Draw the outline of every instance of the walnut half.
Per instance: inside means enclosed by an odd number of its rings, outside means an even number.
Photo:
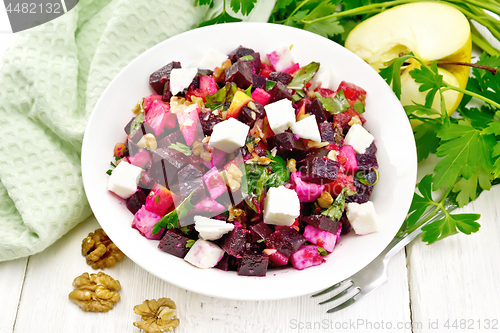
[[[100,312],[106,312],[113,308],[114,304],[120,300],[120,295],[117,291],[121,289],[121,286],[119,281],[112,278],[108,275],[102,272],[95,274],[89,274],[86,272],[74,279],[73,286],[78,288],[72,291],[69,295],[69,299],[71,300],[79,306],[85,311]]]
[[[114,244],[104,231],[103,229],[99,228],[89,234],[82,242],[82,255],[86,256],[86,261],[94,270],[113,267],[118,262],[123,260],[125,256],[121,250]]]
[[[176,312],[176,304],[169,298],[161,298],[157,300],[146,300],[141,304],[134,307],[134,312],[141,316],[142,321],[134,322],[133,325],[143,330],[147,333],[158,333],[170,331],[177,327],[180,322],[178,318],[175,318]]]

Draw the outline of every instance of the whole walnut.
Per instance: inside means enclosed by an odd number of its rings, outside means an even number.
[[[120,282],[112,278],[108,275],[102,272],[95,274],[84,273],[73,280],[73,286],[76,287],[69,295],[69,299],[71,300],[79,306],[85,311],[100,312],[106,312],[113,308],[114,304],[120,300],[120,295],[118,292],[121,288]]]
[[[113,267],[118,262],[123,260],[125,256],[121,250],[115,245],[107,235],[102,228],[99,228],[89,234],[82,242],[82,255],[86,257],[86,261],[94,270]]]
[[[134,312],[141,316],[141,321],[135,322],[132,324],[148,333],[158,333],[170,331],[177,327],[180,322],[178,318],[175,318],[176,314],[176,304],[169,298],[160,298],[159,300],[146,300],[141,304],[134,307]]]

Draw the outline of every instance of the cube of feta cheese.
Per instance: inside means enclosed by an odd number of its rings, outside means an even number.
[[[143,169],[139,167],[122,160],[112,172],[109,178],[107,187],[109,191],[113,192],[122,198],[126,199],[133,195],[137,190],[137,186],[140,178],[142,174]]]
[[[233,230],[234,228],[234,224],[228,223],[222,220],[218,220],[212,219],[202,216],[194,216],[195,226],[195,230],[199,232],[199,237],[205,240],[216,240],[220,238],[225,234]]]
[[[304,139],[308,139],[317,142],[321,142],[321,136],[316,119],[315,115],[311,115],[291,125],[291,129],[293,133]]]
[[[215,49],[211,48],[207,52],[200,61],[197,67],[200,69],[204,69],[213,70],[217,67],[220,67],[222,63],[228,59],[228,56]]]
[[[357,153],[361,154],[365,153],[366,150],[370,145],[373,142],[374,138],[362,125],[357,124],[353,124],[350,128],[348,132],[345,137],[344,142],[345,145],[351,145]]]
[[[273,187],[268,190],[264,206],[264,222],[268,224],[291,226],[300,214],[300,202],[297,194],[293,189],[288,189],[283,186],[278,187]]]
[[[247,135],[250,129],[249,126],[241,122],[234,118],[230,118],[217,124],[213,127],[213,131],[209,141],[209,145],[225,152],[229,154],[236,150],[237,148],[242,147],[245,143]]]
[[[373,203],[370,201],[361,204],[355,203],[347,203],[347,209],[346,214],[349,221],[356,234],[362,235],[378,231],[379,229],[378,220],[378,216],[375,211]]]
[[[210,268],[216,266],[217,264],[224,255],[224,251],[217,245],[209,241],[198,239],[193,245],[184,258],[188,262],[197,267],[202,268]]]
[[[198,68],[173,68],[170,74],[170,90],[173,96],[177,95],[180,92],[189,87],[189,86],[198,72]]]
[[[267,54],[269,60],[277,72],[284,71],[294,65],[294,61],[290,48],[291,47],[285,46],[269,54]]]
[[[279,134],[285,132],[288,128],[294,124],[296,120],[295,111],[290,100],[286,99],[281,99],[281,100],[268,104],[264,107],[266,112],[269,123],[271,128],[275,134]]]
[[[311,81],[311,85],[310,89],[315,89],[318,87],[325,89],[335,90],[335,87],[339,85],[335,82],[336,80],[333,71],[331,68],[324,68],[320,67],[320,68],[316,74]]]

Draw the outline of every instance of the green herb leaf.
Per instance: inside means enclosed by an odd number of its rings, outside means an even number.
[[[409,72],[410,76],[414,79],[416,83],[420,83],[419,91],[423,92],[429,90],[426,96],[425,101],[425,107],[431,107],[433,103],[436,94],[443,85],[443,76],[439,74],[436,60],[431,65],[430,69],[425,66],[415,68]]]
[[[105,172],[109,175],[113,174],[112,173],[112,170],[110,169]]]
[[[196,241],[192,239],[190,239],[186,241],[186,243],[185,247],[187,248],[191,248],[194,244]]]
[[[396,96],[400,99],[401,95],[401,67],[407,60],[411,58],[415,58],[412,52],[408,54],[400,57],[393,60],[387,67],[380,70],[379,73],[386,81],[388,85],[392,85],[393,90]]]
[[[358,101],[353,105],[353,109],[359,113],[361,114],[365,112],[365,108],[363,103],[359,101]]]
[[[303,67],[297,72],[292,80],[287,86],[288,89],[302,89],[306,86],[304,85],[311,80],[317,72],[320,66],[320,64],[316,62],[312,62],[307,65]]]
[[[328,217],[334,221],[339,221],[341,218],[345,208],[345,197],[355,194],[356,193],[347,187],[346,187],[342,189],[342,190],[330,207],[322,212],[321,214],[322,214]]]
[[[379,179],[379,173],[377,169],[375,168],[373,168],[373,169],[376,174],[376,180],[372,183],[371,183],[366,179],[365,174],[361,171],[356,172],[355,174],[355,178],[363,184],[369,186],[373,186],[377,184]]]
[[[290,177],[290,173],[286,165],[286,161],[282,157],[278,156],[272,156],[269,151],[267,157],[274,161],[274,162],[269,165],[273,172],[267,177],[266,186],[271,187],[278,187],[285,184],[289,181]]]
[[[192,152],[189,146],[179,142],[177,142],[172,144],[168,147],[168,148],[177,150],[187,156],[191,156]]]
[[[239,12],[241,9],[241,13],[246,16],[252,11],[254,7],[257,0],[231,0],[230,5],[232,9],[235,13]]]
[[[248,55],[246,55],[239,58],[240,61],[250,61],[254,59],[254,56],[250,54]]]
[[[177,228],[178,226],[179,219],[183,218],[191,209],[195,208],[195,206],[191,204],[190,200],[194,192],[193,192],[172,211],[161,218],[153,227],[152,234],[156,234],[161,231],[162,228],[170,229]]]
[[[320,254],[321,255],[327,255],[328,253],[324,248],[320,247],[318,247],[318,251]]]
[[[247,96],[252,97],[252,85],[250,85],[244,92]]]
[[[266,85],[265,90],[268,91],[272,89],[276,84],[277,82],[271,80],[267,80],[266,83]]]
[[[430,244],[455,234],[459,231],[465,234],[469,235],[479,230],[480,224],[476,222],[481,216],[478,214],[454,214],[452,215],[445,211],[445,217],[422,227],[423,234],[422,235],[422,241],[426,242]]]
[[[145,119],[145,112],[143,107],[144,99],[141,99],[143,100],[139,103],[140,109],[141,110],[139,115],[134,119],[130,125],[130,133],[132,133],[140,128],[141,124],[144,123]]]
[[[238,18],[232,16],[227,13],[227,12],[224,11],[212,19],[203,22],[198,26],[201,27],[217,24],[235,22],[241,22],[242,20]]]
[[[257,243],[262,243],[266,240],[264,239],[259,239],[261,240],[257,240]]]
[[[350,107],[349,101],[346,98],[342,89],[340,89],[334,97],[321,97],[320,93],[316,93],[317,98],[322,104],[324,108],[332,114],[338,114],[347,111]]]
[[[156,198],[155,196],[154,202],[157,203],[159,202],[159,196],[157,196]]]

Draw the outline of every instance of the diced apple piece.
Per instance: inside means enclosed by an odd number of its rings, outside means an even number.
[[[228,190],[224,181],[219,174],[218,168],[214,166],[214,167],[204,174],[203,178],[207,188],[212,199],[216,199]]]
[[[137,186],[140,178],[142,174],[143,169],[139,167],[122,160],[112,172],[111,176],[109,177],[107,186],[108,190],[116,194],[122,198],[126,199],[132,196],[137,190]]]
[[[224,251],[217,245],[209,241],[198,239],[193,245],[189,251],[183,259],[193,265],[200,268],[211,268],[217,265],[217,264],[224,255]]]
[[[336,244],[337,238],[336,234],[327,231],[321,230],[316,228],[311,225],[307,225],[304,230],[303,234],[306,239],[312,243],[317,245],[329,252],[332,252]]]
[[[170,114],[170,106],[163,102],[158,100],[154,100],[151,105],[148,112],[145,115],[145,122],[150,125],[153,130],[155,135],[158,136],[162,133],[169,114]]]
[[[198,130],[200,134],[202,132],[201,127],[199,123],[199,118],[200,106],[197,104],[191,104],[183,110],[176,113],[180,128],[185,140],[187,145],[190,146],[194,141],[196,137]]]
[[[174,200],[175,194],[165,187],[158,184],[155,184],[146,199],[145,206],[148,211],[155,213],[162,216],[166,214],[172,206],[174,204]]]
[[[320,254],[317,245],[307,245],[301,247],[298,251],[292,254],[291,258],[291,262],[294,268],[299,269],[297,270],[302,270],[309,267],[319,265],[325,261]]]
[[[230,118],[237,118],[242,108],[251,101],[252,101],[252,97],[249,96],[242,91],[236,91],[229,107],[227,115]]]
[[[326,185],[322,185],[306,182],[301,179],[301,172],[295,172],[291,174],[291,180],[295,185],[294,189],[297,194],[300,201],[303,202],[313,202],[320,196],[324,189]]]
[[[130,163],[131,164],[136,166],[142,168],[147,165],[150,159],[150,153],[146,150],[142,149],[134,155],[133,156],[129,156],[128,159]]]
[[[340,150],[342,154],[346,159],[345,166],[346,170],[352,173],[356,171],[358,167],[356,156],[354,149],[351,145],[346,144],[340,148]]]
[[[271,95],[263,89],[261,88],[256,88],[252,93],[252,97],[254,101],[259,103],[264,106],[268,104],[271,98]]]
[[[152,212],[148,211],[144,205],[136,213],[134,216],[134,219],[132,223],[132,227],[138,230],[140,234],[149,239],[159,240],[163,234],[164,228],[163,228],[156,234],[152,233],[154,226],[161,218],[161,216]]]
[[[145,112],[147,113],[149,110],[151,106],[154,101],[161,101],[162,97],[162,95],[152,94],[152,95],[145,97],[143,103],[143,107]]]

